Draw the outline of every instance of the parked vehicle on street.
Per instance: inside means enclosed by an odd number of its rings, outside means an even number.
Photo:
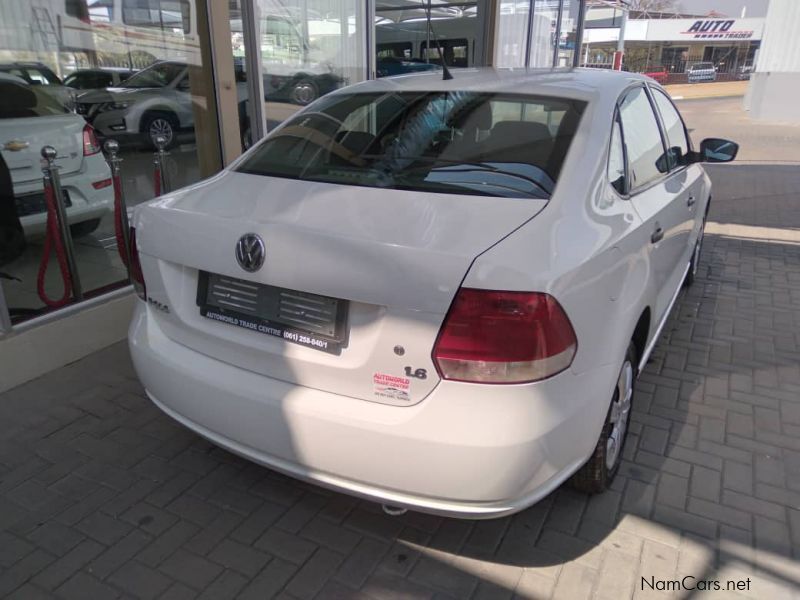
[[[91,90],[104,89],[110,87],[118,87],[130,77],[136,71],[131,69],[118,67],[101,67],[103,68],[82,69],[69,74],[64,80],[64,85],[71,88],[84,91]]]
[[[95,230],[103,217],[111,211],[113,206],[113,194],[110,170],[101,152],[100,146],[92,128],[79,116],[69,111],[43,90],[43,86],[30,85],[6,75],[0,77],[0,97],[4,99],[0,106],[0,150],[11,175],[17,212],[26,236],[44,233],[47,219],[41,165],[41,147],[51,145],[59,152],[55,162],[59,169],[68,219],[74,235],[86,235]]]
[[[666,84],[669,77],[669,73],[665,67],[659,68],[648,71],[643,74],[653,79],[662,85]]]
[[[754,70],[754,66],[751,64],[745,64],[740,67],[737,72],[737,79],[742,80],[749,80]]]
[[[73,90],[65,86],[55,73],[44,63],[36,62],[14,62],[10,63],[0,63],[0,72],[21,78],[30,86],[41,86],[43,92],[52,97],[70,110],[74,107],[75,95]]]
[[[713,63],[709,62],[702,62],[691,65],[687,71],[687,78],[689,83],[716,81],[717,75],[717,71]]]
[[[640,371],[646,363],[681,288],[696,278],[712,184],[700,163],[733,160],[738,146],[726,140],[706,139],[695,151],[676,107],[658,83],[641,75],[585,69],[502,71],[476,69],[443,81],[441,73],[422,73],[365,82],[333,92],[294,115],[217,176],[137,207],[132,222],[132,275],[139,298],[128,335],[134,366],[151,400],[168,415],[223,448],[300,479],[391,506],[469,518],[492,518],[522,510],[570,479],[580,491],[603,492],[619,469]]]
[[[418,59],[406,59],[389,56],[387,57],[378,57],[376,64],[376,73],[378,77],[382,77],[399,75],[436,70],[439,66],[429,62],[427,63]]]

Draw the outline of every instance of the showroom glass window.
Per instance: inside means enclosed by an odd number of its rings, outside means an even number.
[[[669,150],[668,155],[670,163],[669,169],[685,164],[685,160],[689,150],[689,144],[684,124],[678,112],[666,94],[660,90],[655,88],[651,88],[654,99],[659,110],[667,137],[668,146]]]
[[[377,0],[375,7],[375,33],[376,75],[380,77],[433,70],[442,64],[442,52],[447,66],[458,68],[482,65],[483,46],[482,41],[486,2],[464,1],[452,2],[447,0],[432,2],[429,7],[427,2],[401,3],[390,0]],[[430,26],[428,20],[430,10]]]
[[[366,6],[362,0],[256,0],[258,45],[263,72],[264,110],[268,132],[272,129],[318,98],[339,88],[366,79]],[[242,146],[247,149],[254,141],[250,121],[252,112],[247,83],[250,75],[247,71],[245,39],[241,0],[230,0],[231,47],[233,56],[236,86],[239,99],[239,115]]]
[[[627,93],[620,105],[620,113],[631,180],[631,187],[634,191],[660,177],[665,169],[662,165],[664,150],[658,123],[652,106],[643,87],[637,87]]]
[[[3,56],[0,76],[15,92],[5,94],[0,121],[0,188],[0,268],[2,287],[13,324],[54,310],[63,295],[63,282],[55,252],[45,253],[47,212],[40,161],[41,148],[48,144],[56,149],[65,207],[83,296],[90,297],[127,284],[127,271],[118,252],[115,231],[113,190],[110,170],[100,146],[109,138],[121,143],[123,188],[130,208],[153,197],[153,131],[166,135],[169,151],[166,167],[173,190],[219,170],[218,135],[209,67],[202,58],[210,40],[198,34],[207,19],[203,0],[63,0],[47,2],[0,2],[0,52]],[[129,83],[113,88],[111,72],[132,73]],[[46,272],[41,290],[36,283],[45,266]]]

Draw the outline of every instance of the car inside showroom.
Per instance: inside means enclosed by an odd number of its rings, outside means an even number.
[[[792,0],[0,0],[0,598],[527,598],[641,598],[714,592],[725,598],[793,598],[800,594],[800,207],[800,45],[800,4]]]

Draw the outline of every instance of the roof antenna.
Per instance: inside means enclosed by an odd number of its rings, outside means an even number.
[[[422,0],[423,8],[426,12],[427,18],[427,25],[429,33],[433,35],[440,56],[443,73],[442,80],[452,80],[453,77],[446,63],[445,55],[443,51],[438,37],[433,29],[431,19],[431,0],[428,0],[427,9],[424,5],[424,0]],[[426,50],[430,51],[429,44]]]

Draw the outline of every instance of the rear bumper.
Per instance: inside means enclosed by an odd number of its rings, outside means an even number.
[[[449,516],[472,518],[494,518],[520,511],[550,493],[582,464],[593,449],[607,411],[616,374],[614,367],[604,367],[577,375],[568,371],[539,384],[512,386],[487,386],[442,382],[422,403],[407,407],[390,406],[334,394],[269,378],[206,356],[166,338],[144,303],[138,303],[128,336],[134,366],[151,399],[168,415],[216,444],[253,461],[316,484],[374,501]]]

